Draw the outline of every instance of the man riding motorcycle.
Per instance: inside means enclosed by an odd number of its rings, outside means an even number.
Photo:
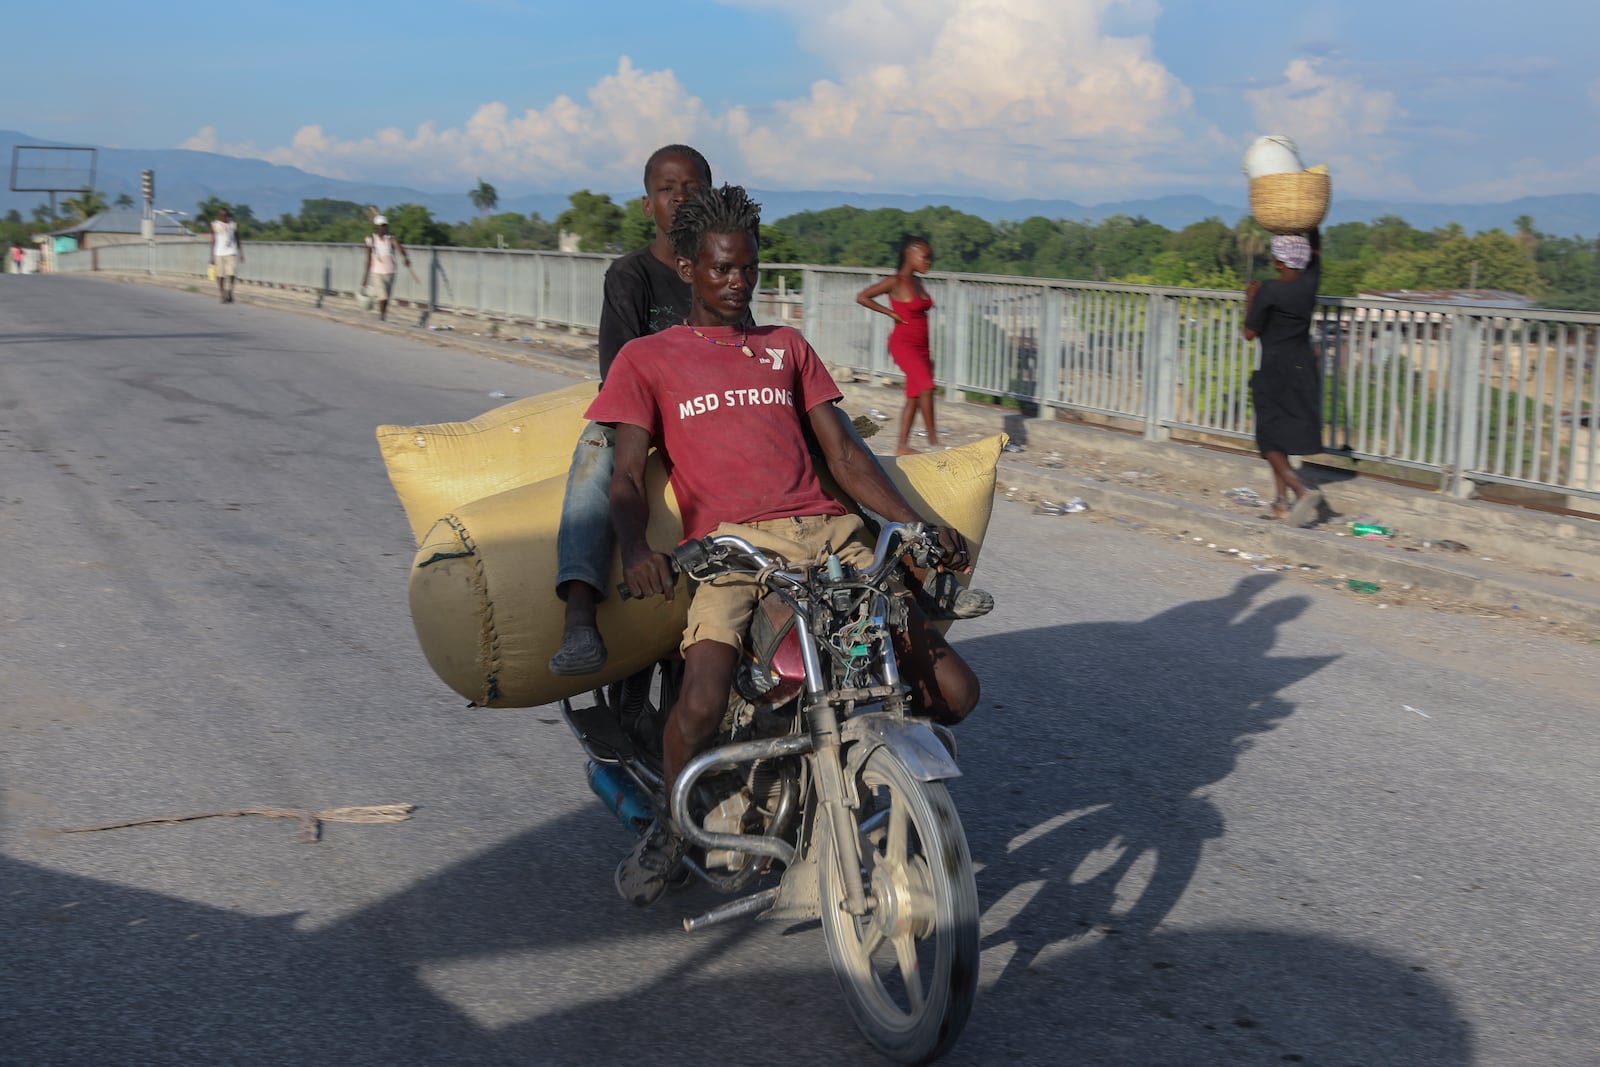
[[[615,473],[611,485],[612,516],[630,594],[674,596],[675,579],[668,556],[648,546],[645,462],[652,444],[665,452],[686,538],[733,532],[792,561],[821,558],[831,547],[847,565],[871,559],[871,548],[861,539],[862,521],[824,491],[805,438],[810,427],[830,474],[850,498],[891,522],[923,522],[866,450],[846,432],[832,405],[843,398],[821,360],[799,332],[788,326],[748,326],[759,270],[759,208],[739,186],[726,186],[704,190],[678,208],[670,233],[680,274],[692,287],[692,310],[686,323],[624,345],[586,418],[616,425]],[[696,589],[682,643],[685,674],[665,726],[663,772],[667,797],[685,764],[709,745],[726,709],[744,634],[760,593],[752,580],[727,580]],[[979,699],[978,677],[913,601],[895,650],[918,711],[948,725],[964,719]],[[687,850],[684,838],[664,811],[617,868],[616,885],[624,898],[644,907],[660,897]],[[940,531],[948,566],[970,569],[965,542],[955,530]]]

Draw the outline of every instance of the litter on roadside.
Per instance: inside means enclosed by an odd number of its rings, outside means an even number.
[[[437,332],[444,331],[453,331],[453,326],[442,324],[434,324],[427,327],[431,331]]]
[[[1247,487],[1235,487],[1223,491],[1222,495],[1231,500],[1244,506],[1261,507],[1264,503],[1257,492]]]
[[[1377,540],[1392,540],[1394,531],[1386,527],[1373,523],[1352,521],[1349,525],[1351,535],[1358,538]]]
[[[489,398],[498,399],[510,398],[510,394],[502,390],[497,389],[488,393]]]
[[[1431,541],[1424,541],[1424,547],[1435,547],[1451,551],[1460,552],[1469,552],[1470,548],[1465,544],[1449,539],[1435,539]]]
[[[1347,580],[1347,587],[1350,591],[1365,594],[1373,594],[1379,592],[1381,587],[1376,583],[1351,578]]]
[[[1089,505],[1080,498],[1074,497],[1067,501],[1059,503],[1046,500],[1041,500],[1034,509],[1034,514],[1057,515],[1084,512],[1089,510]]]

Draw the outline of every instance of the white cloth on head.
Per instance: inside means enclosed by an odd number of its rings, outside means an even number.
[[[1270,246],[1273,257],[1289,268],[1297,270],[1303,269],[1309,264],[1312,252],[1309,240],[1305,236],[1279,234],[1271,239]]]

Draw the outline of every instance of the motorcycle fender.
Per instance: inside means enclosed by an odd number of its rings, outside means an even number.
[[[936,781],[958,777],[962,774],[948,750],[929,726],[922,722],[885,713],[867,713],[850,717],[842,726],[842,740],[848,748],[847,767],[847,781],[854,783],[869,754],[878,748],[887,746],[898,756],[912,776],[921,781]]]

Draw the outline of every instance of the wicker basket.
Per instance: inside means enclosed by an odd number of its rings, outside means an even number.
[[[1302,234],[1319,225],[1327,214],[1331,195],[1331,182],[1328,173],[1314,170],[1265,175],[1249,181],[1249,198],[1251,212],[1258,224],[1268,231],[1280,234]]]

